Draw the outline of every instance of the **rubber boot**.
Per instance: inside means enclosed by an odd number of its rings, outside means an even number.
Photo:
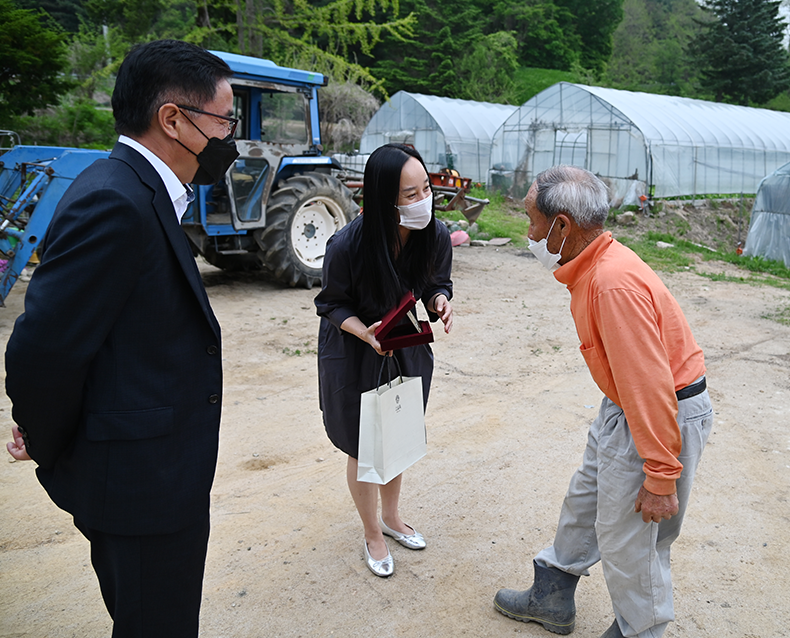
[[[599,638],[624,638],[616,619],[613,623]]]
[[[497,611],[509,617],[522,622],[538,622],[548,631],[563,635],[570,634],[575,628],[575,610],[574,595],[579,577],[552,567],[543,567],[533,561],[535,576],[533,586],[525,591],[502,589],[495,596],[494,604]]]

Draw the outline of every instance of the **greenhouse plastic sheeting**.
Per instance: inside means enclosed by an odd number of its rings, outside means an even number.
[[[759,187],[752,212],[750,226],[743,254],[784,261],[785,266],[790,267],[790,162],[763,179]]]
[[[412,145],[417,149],[431,172],[437,172],[444,167],[457,170],[461,176],[470,178],[475,181],[486,181],[490,160],[491,137],[504,120],[516,110],[516,106],[470,101],[417,94],[401,91],[396,94],[376,112],[363,133],[360,143],[360,154],[370,153],[380,146],[392,142],[399,142]]]
[[[754,193],[763,176],[790,160],[790,113],[751,108],[671,96],[632,92],[560,82],[534,96],[509,117],[494,135],[492,142],[490,183],[510,190],[512,196],[523,197],[537,174],[550,166],[563,163],[581,166],[599,175],[616,191],[628,192],[623,180],[643,182],[645,191],[656,197],[744,193]]]

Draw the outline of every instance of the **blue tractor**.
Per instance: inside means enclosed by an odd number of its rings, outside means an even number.
[[[269,61],[230,53],[213,51],[233,69],[234,116],[241,120],[235,135],[240,156],[218,185],[196,187],[196,197],[181,222],[195,254],[203,256],[209,263],[226,270],[264,269],[285,285],[310,287],[320,282],[325,246],[330,237],[360,212],[351,192],[332,172],[343,168],[333,158],[322,155],[317,90],[328,82],[322,74],[281,67]],[[110,152],[51,147],[17,146],[0,157],[0,305],[33,255],[48,226],[60,197],[77,174],[99,157],[107,157]]]

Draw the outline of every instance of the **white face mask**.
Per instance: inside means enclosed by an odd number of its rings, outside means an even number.
[[[555,254],[550,252],[547,247],[547,240],[556,221],[556,216],[545,239],[535,242],[528,238],[529,243],[528,248],[535,256],[542,265],[551,272],[557,269],[559,260],[561,259],[561,252],[565,242],[564,237],[559,252]]]
[[[412,204],[397,207],[400,214],[400,226],[408,229],[421,230],[428,226],[432,216],[432,207],[433,199],[430,194],[429,196]]]

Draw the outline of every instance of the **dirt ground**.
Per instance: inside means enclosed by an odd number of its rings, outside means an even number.
[[[402,516],[426,535],[428,549],[414,553],[390,541],[396,567],[392,579],[376,579],[364,566],[361,526],[345,484],[345,457],[326,440],[318,407],[315,354],[318,322],[312,301],[318,290],[282,289],[254,275],[229,275],[201,263],[212,304],[224,331],[225,391],[220,453],[212,504],[212,528],[204,587],[200,636],[207,638],[338,637],[550,636],[539,625],[518,623],[495,612],[491,600],[499,587],[527,588],[532,580],[532,555],[552,542],[562,497],[581,456],[588,428],[602,396],[586,371],[568,307],[569,294],[522,248],[454,248],[455,325],[451,335],[436,335],[436,370],[427,414],[429,454],[404,475]],[[664,636],[762,638],[790,636],[790,581],[786,575],[790,550],[790,328],[762,317],[790,304],[790,291],[706,279],[687,272],[661,275],[679,301],[706,355],[716,423],[698,473],[685,528],[673,551],[676,620]],[[96,638],[109,636],[111,625],[89,562],[89,545],[36,482],[33,463],[0,461],[0,637]],[[611,624],[613,613],[599,565],[578,585],[576,637],[596,638]],[[18,283],[0,314],[0,341],[4,344],[22,307],[26,284]],[[0,398],[0,432],[10,432],[10,403]],[[733,266],[708,262],[698,267],[732,274]]]

